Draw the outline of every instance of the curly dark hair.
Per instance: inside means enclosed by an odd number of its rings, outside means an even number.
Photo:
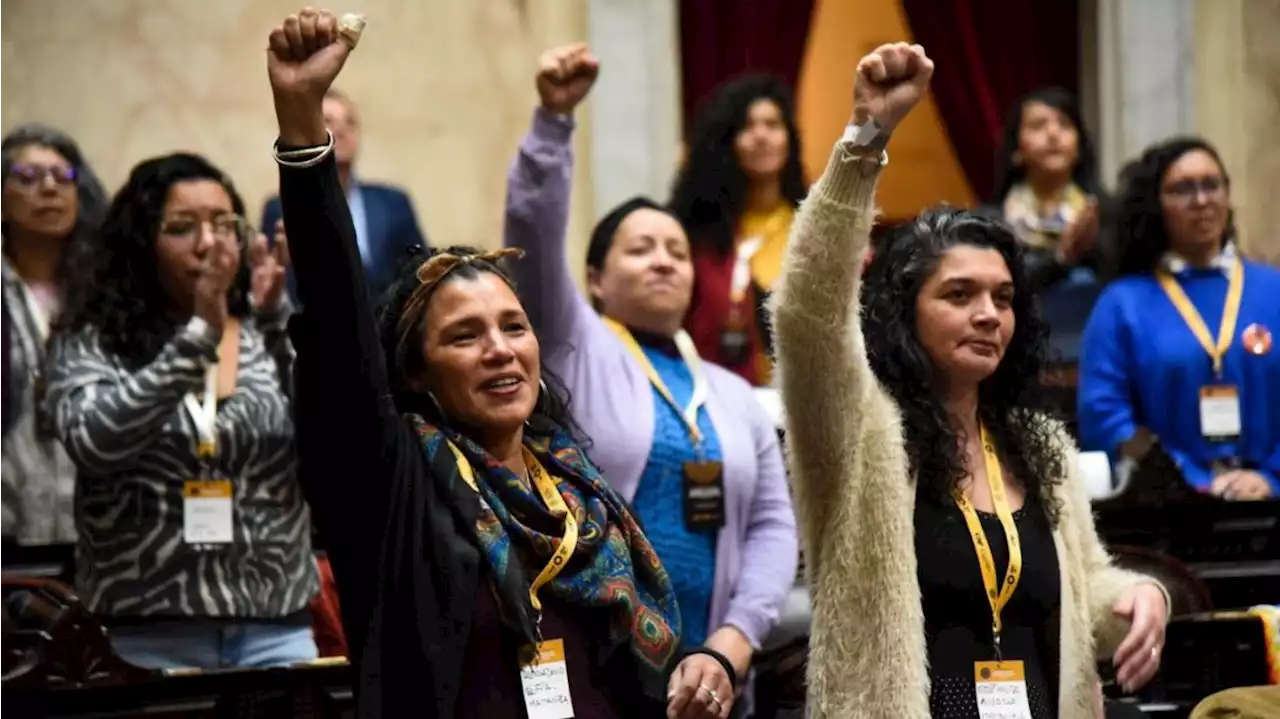
[[[58,260],[58,282],[65,302],[72,302],[84,293],[92,283],[94,266],[99,258],[97,250],[97,235],[106,207],[106,191],[86,160],[74,138],[58,129],[36,123],[27,123],[14,128],[0,142],[0,191],[2,191],[19,153],[29,147],[46,147],[62,156],[76,172],[76,223]],[[0,436],[7,434],[22,411],[22,390],[29,378],[6,370],[8,387],[5,394],[4,411],[0,413]],[[5,221],[0,219],[0,236],[9,233]],[[0,279],[0,305],[4,302],[4,283]],[[9,357],[7,352],[0,362],[9,367]],[[8,339],[8,325],[4,334]]]
[[[100,332],[103,349],[121,358],[133,370],[152,361],[180,326],[169,310],[172,304],[159,281],[156,244],[167,195],[175,183],[207,179],[219,183],[230,197],[235,213],[243,218],[246,206],[228,176],[200,155],[176,153],[143,161],[134,167],[122,188],[114,196],[101,229],[100,254],[95,280],[70,294],[58,329],[69,332],[92,326]],[[247,315],[250,271],[243,255],[237,276],[228,293],[228,313],[239,318]]]
[[[441,248],[410,247],[398,266],[392,280],[377,302],[376,315],[383,352],[387,362],[393,400],[400,414],[420,414],[427,422],[437,425],[452,424],[451,420],[443,416],[437,404],[413,386],[412,378],[421,376],[427,370],[421,349],[425,338],[425,302],[417,311],[423,316],[408,322],[408,333],[402,337],[401,330],[406,305],[419,283],[417,272],[424,262],[438,254],[445,253],[461,256],[479,256],[487,251],[475,247],[459,245]],[[589,445],[588,438],[571,416],[569,391],[563,381],[552,372],[544,361],[541,368],[543,387],[528,423],[529,430],[541,436],[564,430],[572,435],[584,449]],[[448,281],[456,279],[475,280],[485,273],[496,275],[516,292],[515,282],[502,261],[492,262],[478,258],[461,263],[447,273],[431,291]]]
[[[1183,155],[1197,150],[1206,152],[1215,159],[1228,188],[1231,180],[1217,150],[1206,140],[1196,137],[1175,137],[1150,146],[1135,160],[1126,165],[1122,176],[1120,208],[1116,231],[1120,249],[1112,276],[1149,274],[1154,271],[1163,256],[1170,248],[1161,199],[1162,186],[1166,173]],[[1234,213],[1232,212],[1221,241],[1224,246],[1235,237]]]
[[[979,386],[979,413],[1006,464],[1027,489],[1028,498],[1042,499],[1051,519],[1056,520],[1058,505],[1049,500],[1048,486],[1062,481],[1064,460],[1055,443],[1054,408],[1038,379],[1046,355],[1046,328],[1041,320],[1024,268],[1021,245],[1007,224],[981,214],[944,207],[925,211],[914,221],[903,224],[879,242],[865,274],[861,290],[863,333],[870,365],[877,378],[901,408],[907,451],[921,494],[946,503],[967,472],[959,452],[960,439],[942,403],[942,378],[938,376],[917,335],[916,298],[946,251],[959,245],[993,249],[1002,254],[1015,286],[1012,307],[1017,326],[997,370]]]
[[[788,137],[789,157],[781,170],[781,195],[796,207],[806,194],[801,164],[802,150],[791,91],[782,79],[768,75],[746,75],[723,84],[700,108],[689,140],[687,157],[673,183],[669,205],[672,211],[685,227],[692,243],[707,245],[724,255],[733,249],[738,219],[746,208],[748,177],[737,161],[734,148],[735,138],[746,125],[749,108],[758,100],[771,100],[779,107]]]
[[[1077,160],[1073,170],[1073,182],[1087,194],[1096,195],[1100,190],[1095,146],[1075,97],[1067,90],[1056,87],[1048,87],[1035,90],[1021,97],[1011,108],[1005,120],[1003,142],[997,161],[994,193],[990,201],[994,204],[1001,204],[1015,185],[1026,180],[1026,169],[1014,163],[1013,158],[1018,149],[1023,110],[1028,103],[1041,103],[1061,112],[1067,117],[1076,129],[1078,140]]]

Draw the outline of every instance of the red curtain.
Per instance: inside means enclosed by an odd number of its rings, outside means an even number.
[[[1021,95],[1043,86],[1059,86],[1076,93],[1079,82],[1079,0],[1050,0],[1042,2],[1027,0],[900,0],[915,41],[923,46],[935,63],[932,93],[960,163],[975,193],[985,201],[991,195],[1006,113]]]
[[[706,98],[721,83],[738,75],[755,72],[774,74],[785,80],[794,88],[797,84],[808,38],[815,0],[682,0],[680,4],[680,34],[682,69],[682,102],[685,129],[690,127],[699,102]]]

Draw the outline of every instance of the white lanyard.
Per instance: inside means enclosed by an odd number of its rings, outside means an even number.
[[[741,302],[751,281],[751,272],[750,261],[763,245],[763,237],[756,236],[744,240],[737,245],[735,262],[731,278],[730,295],[733,302]]]
[[[50,323],[48,315],[26,281],[19,279],[18,283],[21,289],[22,295],[31,319],[31,323],[39,341],[40,346],[44,347],[47,343],[50,331]]]
[[[689,370],[693,380],[693,389],[689,402],[682,412],[687,425],[696,428],[698,424],[698,414],[701,407],[705,404],[708,393],[707,382],[701,368],[701,360],[691,337],[683,328],[675,333],[673,339],[678,351]]]
[[[191,416],[198,435],[198,455],[203,459],[211,458],[216,453],[217,431],[216,424],[217,410],[218,363],[213,363],[206,368],[203,404],[198,400],[194,393],[187,394],[183,399]]]

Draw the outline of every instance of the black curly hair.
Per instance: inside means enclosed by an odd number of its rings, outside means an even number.
[[[725,83],[700,107],[688,144],[687,157],[673,183],[669,205],[672,211],[685,227],[692,243],[713,247],[721,255],[733,250],[738,219],[745,210],[749,182],[735,155],[734,144],[736,137],[746,125],[749,108],[758,100],[771,100],[779,107],[788,137],[789,156],[781,171],[781,195],[796,207],[806,194],[801,164],[802,150],[791,91],[783,80],[770,75],[746,75]]]
[[[1026,105],[1033,102],[1044,104],[1064,114],[1075,128],[1077,135],[1077,159],[1072,172],[1072,181],[1087,194],[1096,195],[1100,190],[1097,165],[1097,154],[1092,137],[1085,124],[1080,107],[1073,94],[1064,89],[1056,87],[1044,87],[1031,92],[1021,97],[1010,109],[1005,119],[1003,141],[997,163],[994,191],[990,202],[997,205],[1002,204],[1010,191],[1026,178],[1026,168],[1013,162],[1013,157],[1018,152],[1023,110]]]
[[[949,503],[955,488],[966,475],[958,434],[942,403],[943,385],[918,337],[916,309],[917,296],[947,250],[960,245],[994,249],[1003,256],[1015,286],[1012,307],[1016,325],[1004,357],[995,372],[979,385],[979,415],[1014,476],[1025,485],[1028,498],[1041,498],[1050,517],[1056,521],[1058,506],[1049,500],[1048,486],[1061,481],[1064,461],[1054,442],[1053,406],[1038,379],[1046,354],[1046,333],[1023,267],[1022,249],[1011,228],[1003,222],[977,213],[945,207],[925,211],[914,221],[899,226],[877,244],[861,288],[863,334],[871,369],[902,410],[907,452],[922,496]]]
[[[49,148],[56,152],[74,168],[77,193],[77,220],[58,260],[56,277],[65,298],[72,295],[93,281],[93,269],[99,259],[98,234],[108,199],[105,190],[72,137],[58,129],[38,123],[28,123],[13,129],[0,142],[0,162],[4,179],[8,178],[22,149],[34,146]],[[6,433],[21,412],[25,386],[31,378],[9,370],[8,349],[10,315],[5,311],[4,316],[6,345],[3,382],[4,428]],[[7,238],[10,230],[7,223],[0,223],[0,234]],[[12,251],[12,243],[6,242],[3,249],[6,253]]]
[[[1230,178],[1218,152],[1208,141],[1198,137],[1176,137],[1151,145],[1135,160],[1125,166],[1120,189],[1120,208],[1116,231],[1119,247],[1116,265],[1110,272],[1114,276],[1150,274],[1170,247],[1161,198],[1162,186],[1168,170],[1188,152],[1204,151],[1214,159],[1228,188],[1230,184]],[[1234,212],[1231,212],[1221,241],[1224,246],[1235,237]]]
[[[431,290],[432,294],[443,284],[452,280],[475,280],[485,273],[496,275],[516,292],[517,287],[503,260],[494,262],[476,257],[487,252],[483,249],[459,245],[442,248],[426,248],[416,244],[410,248],[398,264],[392,280],[378,300],[376,311],[380,340],[387,365],[394,403],[401,414],[417,414],[434,425],[451,424],[452,420],[443,416],[440,407],[429,397],[414,387],[413,379],[422,376],[426,369],[422,351],[425,335],[425,301],[416,312],[420,317],[406,319],[403,313],[419,283],[418,270],[429,259],[441,253],[473,258],[454,267]],[[570,414],[570,396],[567,387],[548,367],[544,360],[540,369],[543,386],[528,422],[529,429],[535,434],[546,435],[561,431],[568,432],[586,449],[589,440]],[[402,335],[401,326],[408,326],[408,333]]]
[[[100,332],[103,349],[120,357],[128,368],[135,369],[152,361],[185,319],[171,313],[172,302],[160,284],[156,245],[168,192],[176,183],[207,179],[219,183],[230,197],[235,213],[243,218],[246,206],[228,176],[200,155],[176,153],[143,161],[134,167],[122,188],[115,195],[100,229],[100,259],[95,268],[95,279],[70,294],[58,330],[72,332],[91,326]],[[250,271],[243,255],[237,276],[228,293],[228,313],[240,318],[247,314]]]

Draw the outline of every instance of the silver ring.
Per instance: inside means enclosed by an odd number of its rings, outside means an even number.
[[[718,709],[722,707],[722,704],[716,692],[704,684],[700,684],[699,688],[707,692],[711,699],[716,705]]]
[[[1161,651],[1161,649],[1158,645],[1151,647],[1151,654],[1152,658],[1159,658]]]

